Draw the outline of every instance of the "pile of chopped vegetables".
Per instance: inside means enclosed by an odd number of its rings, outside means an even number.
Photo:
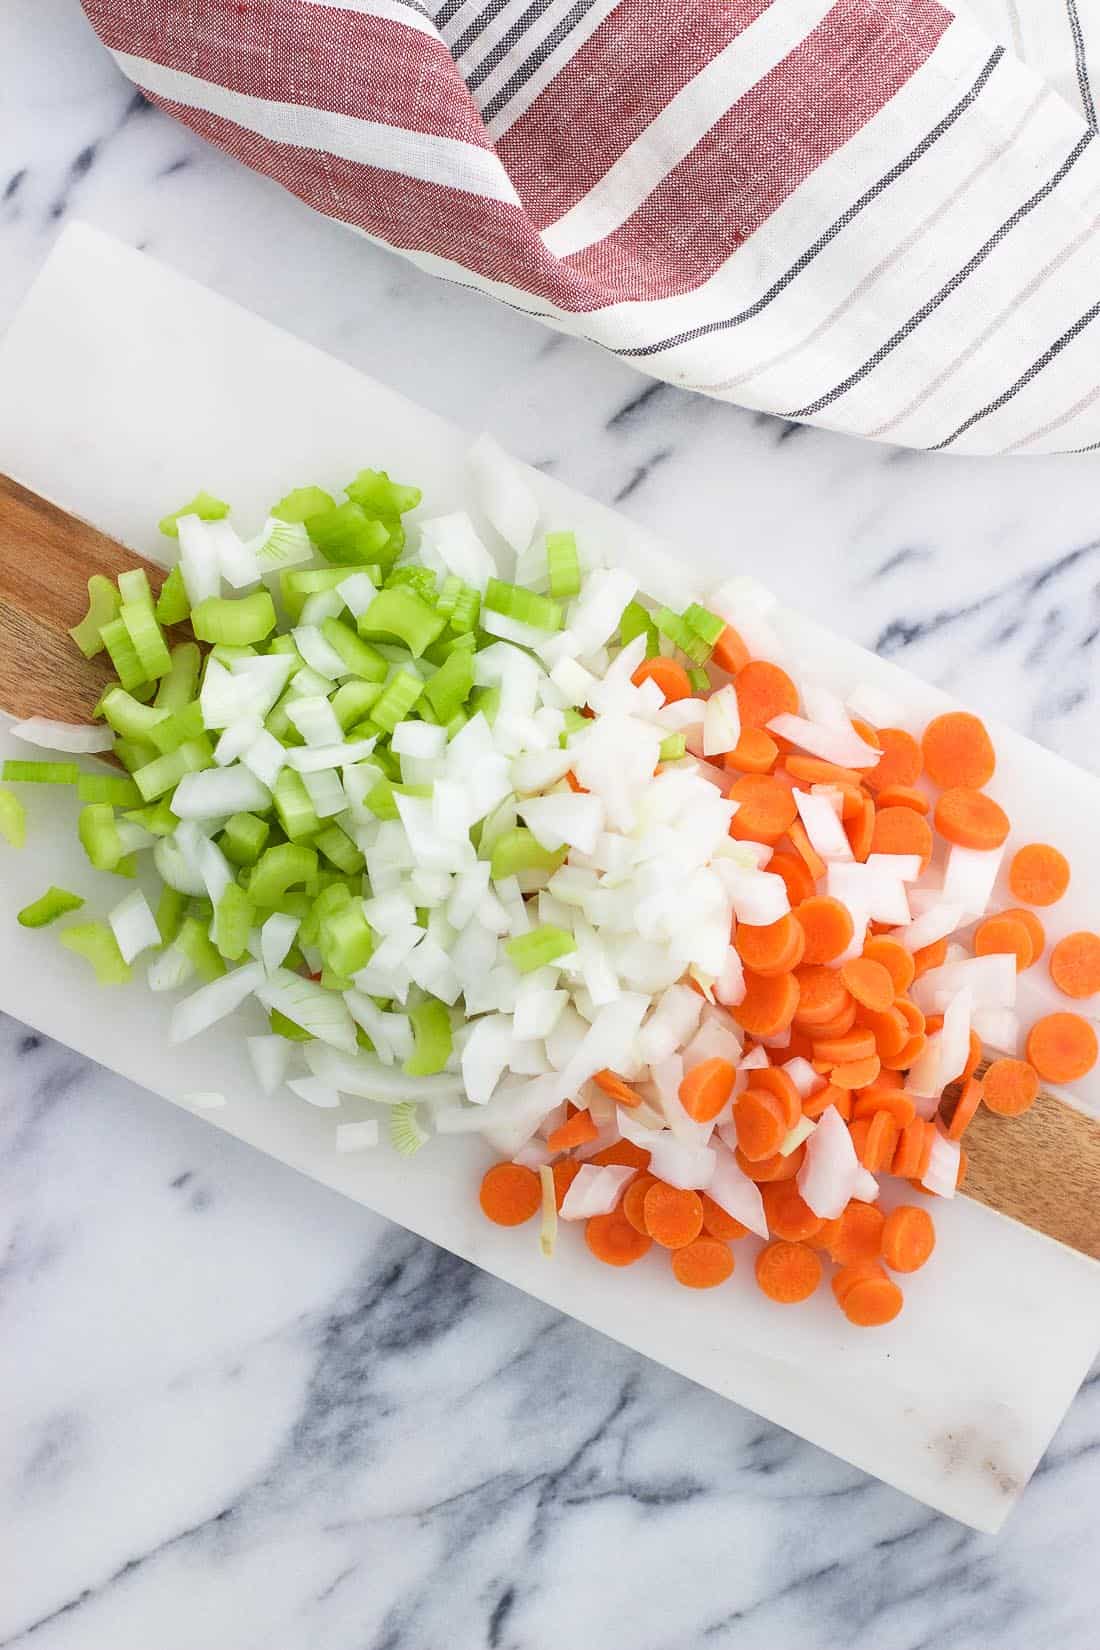
[[[56,758],[4,763],[4,781],[74,790],[80,842],[93,869],[135,881],[104,917],[67,923],[59,937],[109,985],[127,982],[141,957],[151,991],[183,992],[170,1019],[174,1043],[201,1035],[239,1009],[268,1019],[246,1042],[262,1090],[357,1115],[334,1126],[339,1151],[375,1146],[382,1115],[397,1151],[412,1154],[434,1136],[478,1132],[499,1156],[479,1188],[483,1213],[502,1226],[539,1218],[542,1249],[552,1253],[559,1221],[583,1221],[590,1253],[617,1267],[664,1247],[680,1284],[708,1289],[734,1272],[733,1242],[754,1234],[759,1289],[783,1305],[813,1296],[832,1261],[834,1297],[852,1325],[883,1325],[903,1307],[897,1277],[923,1266],[936,1242],[929,1210],[912,1202],[880,1209],[880,1175],[950,1198],[965,1175],[964,1131],[979,1107],[1012,1118],[1034,1103],[1041,1080],[1071,1084],[1098,1058],[1093,1026],[1068,1009],[1033,1024],[1020,1059],[1015,980],[1046,948],[1034,911],[1064,896],[1070,867],[1053,846],[1021,846],[1007,872],[1015,908],[986,916],[1009,840],[1009,818],[985,790],[996,769],[992,742],[977,717],[951,711],[917,733],[869,686],[842,698],[800,668],[773,629],[762,592],[737,579],[681,612],[651,604],[633,576],[566,531],[540,531],[538,502],[505,456],[484,442],[474,452],[481,528],[465,512],[405,524],[421,493],[366,469],[336,498],[311,485],[286,496],[251,540],[238,535],[225,504],[204,493],[160,524],[179,544],[179,561],[156,591],[142,569],[89,581],[90,611],[72,637],[87,657],[106,652],[115,675],[89,728],[31,719],[13,730]],[[1100,937],[1082,931],[1052,948],[1050,978],[1071,999],[1100,992]],[[50,887],[18,916],[31,929],[79,911],[83,895]],[[26,827],[22,802],[0,789],[0,832],[18,847]],[[67,753],[112,754],[119,767],[85,774]],[[984,1045],[999,1055],[977,1076]]]

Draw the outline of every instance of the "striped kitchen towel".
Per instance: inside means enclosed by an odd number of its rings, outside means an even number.
[[[243,162],[271,175],[313,207],[447,279],[481,290],[676,384],[784,417],[904,445],[960,453],[1087,451],[1100,446],[1100,158],[1088,47],[1100,38],[1100,0],[974,0],[964,16],[929,0],[331,0],[327,0],[81,0],[122,69],[152,101]]]

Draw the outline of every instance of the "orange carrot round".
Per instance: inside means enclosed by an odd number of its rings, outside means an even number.
[[[750,1079],[750,1086],[758,1091],[763,1090],[772,1093],[783,1107],[785,1127],[789,1130],[794,1128],[801,1114],[801,1098],[797,1087],[789,1074],[778,1066],[769,1066],[753,1070]]]
[[[935,804],[933,817],[936,830],[949,843],[987,852],[1001,846],[1007,839],[1011,827],[1008,817],[1000,805],[982,791],[959,786],[943,791]]]
[[[776,844],[797,818],[797,808],[792,791],[778,779],[769,775],[747,774],[736,780],[727,793],[728,799],[738,804],[738,809],[730,823],[730,835],[740,840],[757,841],[772,845]]]
[[[812,1038],[809,1051],[804,1057],[813,1059],[813,1041],[831,1039],[845,1036],[855,1026],[857,1018],[857,1004],[849,996],[840,1012],[828,1021],[808,1028]]]
[[[923,760],[920,746],[914,737],[902,729],[884,728],[877,731],[882,755],[877,765],[866,773],[866,783],[876,793],[892,786],[913,786],[923,770]]]
[[[898,1316],[904,1304],[901,1288],[884,1275],[880,1278],[863,1278],[853,1283],[844,1294],[842,1309],[849,1322],[858,1327],[874,1327],[886,1325]]]
[[[821,1260],[813,1250],[802,1245],[781,1240],[769,1244],[758,1253],[755,1264],[756,1280],[762,1292],[778,1304],[796,1304],[809,1298],[819,1286],[822,1276]]]
[[[1077,931],[1066,936],[1055,944],[1049,959],[1049,972],[1054,983],[1063,994],[1075,999],[1089,998],[1100,992],[1100,936],[1088,931]]]
[[[881,1251],[883,1260],[894,1271],[908,1273],[916,1272],[929,1260],[935,1248],[935,1228],[932,1218],[925,1209],[911,1205],[901,1205],[893,1210],[886,1219],[882,1235]]]
[[[814,884],[820,881],[826,875],[827,867],[810,842],[802,822],[799,818],[791,824],[787,834],[792,845],[807,867]]]
[[[821,965],[831,962],[845,950],[851,942],[854,931],[851,914],[843,903],[829,896],[813,895],[799,903],[794,914],[805,938],[803,962],[810,965]]]
[[[794,973],[798,994],[795,1017],[801,1026],[808,1028],[833,1020],[844,1010],[851,999],[839,976],[838,972],[825,966],[804,964]]]
[[[766,868],[769,873],[777,874],[783,879],[792,910],[814,894],[814,881],[804,861],[799,855],[781,849],[773,854]]]
[[[745,995],[741,1003],[730,1009],[731,1016],[751,1035],[763,1037],[775,1036],[790,1025],[799,1004],[799,981],[795,974],[787,973],[776,976],[763,976],[745,969]]]
[[[685,668],[675,660],[659,655],[642,661],[633,674],[632,681],[637,687],[652,679],[661,690],[666,703],[675,702],[692,696],[692,687]]]
[[[788,1131],[784,1104],[775,1095],[762,1088],[750,1087],[743,1091],[734,1104],[733,1115],[739,1150],[751,1161],[759,1162],[776,1154]]]
[[[925,770],[935,785],[945,789],[954,787],[981,788],[993,777],[996,764],[995,751],[985,726],[979,718],[967,712],[949,712],[933,719],[924,730],[921,741]]]
[[[915,1175],[923,1149],[925,1137],[924,1125],[921,1119],[916,1118],[902,1128],[895,1146],[894,1154],[889,1170],[895,1177],[910,1179]]]
[[[728,1246],[712,1237],[701,1237],[675,1250],[671,1258],[672,1270],[678,1282],[685,1287],[703,1289],[718,1286],[732,1275],[735,1265],[735,1259]]]
[[[882,1013],[891,1007],[896,995],[892,976],[884,965],[865,955],[849,961],[840,967],[841,977],[846,988],[857,1003],[874,1012]]]
[[[803,786],[817,784],[859,788],[862,782],[862,775],[856,770],[845,768],[816,757],[802,754],[791,754],[786,757],[784,764],[788,773]]]
[[[1009,887],[1014,897],[1028,905],[1045,907],[1055,903],[1063,897],[1069,887],[1071,871],[1067,859],[1059,850],[1048,844],[1036,843],[1021,847],[1013,857],[1009,867],[1008,878]]]
[[[999,1058],[990,1064],[982,1081],[982,1097],[988,1110],[1003,1117],[1016,1117],[1028,1110],[1035,1103],[1039,1090],[1039,1074],[1032,1064],[1017,1059]]]
[[[670,1249],[679,1248],[693,1241],[702,1230],[702,1203],[697,1192],[673,1187],[658,1181],[647,1190],[643,1203],[645,1223],[649,1235],[662,1246]]]
[[[972,1029],[969,1035],[969,1046],[967,1058],[959,1080],[964,1084],[969,1081],[973,1075],[982,1056],[982,1045],[981,1040],[977,1033]]]
[[[814,1043],[814,1059],[825,1064],[835,1065],[871,1057],[876,1051],[873,1033],[865,1028],[858,1028],[840,1036],[816,1039]]]
[[[1095,1066],[1098,1055],[1097,1035],[1092,1026],[1078,1014],[1071,1012],[1057,1012],[1042,1018],[1031,1027],[1026,1044],[1027,1057],[1043,1080],[1063,1084],[1073,1082],[1087,1074]]]
[[[580,1162],[572,1159],[563,1159],[552,1166],[556,1206],[559,1210],[572,1183],[582,1166]]]
[[[650,1160],[650,1153],[626,1139],[620,1140],[587,1158],[586,1161],[597,1166],[615,1165],[647,1170]]]
[[[870,848],[871,853],[893,855],[920,855],[922,869],[926,868],[931,858],[933,847],[932,831],[925,819],[908,807],[883,807],[876,813]]]
[[[624,1217],[636,1231],[648,1236],[644,1215],[644,1199],[651,1186],[657,1184],[657,1178],[649,1172],[643,1171],[628,1186],[622,1201],[621,1207]]]
[[[620,1208],[609,1213],[592,1217],[585,1224],[585,1239],[590,1252],[603,1263],[618,1267],[628,1266],[641,1259],[651,1248],[651,1239],[639,1231],[626,1219]]]
[[[843,1090],[830,1083],[826,1083],[823,1087],[804,1100],[802,1105],[803,1115],[812,1120],[818,1119],[831,1105],[846,1116],[851,1107],[851,1098],[850,1091]]]
[[[1046,934],[1042,923],[1034,912],[1024,907],[1012,907],[1005,910],[1003,915],[1012,917],[1024,924],[1027,929],[1032,942],[1033,960],[1037,961],[1042,955],[1046,945]]]
[[[824,1223],[821,1217],[815,1215],[800,1195],[796,1182],[792,1179],[764,1184],[761,1194],[769,1232],[774,1237],[793,1242],[805,1241],[819,1232]]]
[[[912,955],[896,940],[883,936],[868,939],[863,948],[863,956],[882,964],[892,978],[895,996],[901,995],[908,990],[914,979],[915,969]]]
[[[876,1053],[882,1058],[888,1058],[899,1053],[910,1035],[905,1019],[892,1004],[880,1013],[864,1009],[859,1017],[861,1022],[873,1035]]]
[[[535,1215],[541,1204],[541,1183],[538,1175],[531,1168],[509,1162],[499,1162],[491,1167],[483,1177],[480,1190],[480,1202],[482,1210],[488,1219],[498,1225],[513,1226],[524,1223]]]
[[[914,787],[893,785],[880,789],[876,795],[877,806],[883,809],[897,807],[908,808],[924,817],[931,811],[931,803],[924,793]]]
[[[739,670],[735,680],[735,687],[742,726],[764,727],[775,717],[781,714],[797,714],[799,706],[798,691],[790,676],[778,666],[763,660],[751,660]]]
[[[916,978],[929,971],[942,965],[946,957],[948,941],[943,938],[913,952],[914,972]]]
[[[861,1200],[851,1199],[839,1218],[829,1248],[830,1255],[840,1266],[846,1267],[862,1261],[874,1261],[879,1256],[885,1217],[878,1208]]]
[[[875,803],[868,797],[864,797],[860,810],[856,816],[845,820],[845,829],[854,858],[858,863],[865,863],[873,847],[877,815]]]
[[[1021,972],[1030,966],[1034,959],[1034,949],[1030,932],[1026,924],[1010,914],[1004,913],[985,918],[976,928],[973,941],[974,955],[1005,954],[1014,956],[1017,972]]]
[[[565,1152],[598,1138],[599,1130],[589,1112],[585,1109],[578,1111],[549,1135],[546,1142],[548,1150],[554,1153]]]
[[[695,1065],[684,1077],[679,1088],[679,1099],[685,1111],[695,1122],[706,1123],[712,1121],[722,1110],[732,1091],[736,1075],[735,1067],[728,1061],[714,1056]]]
[[[635,1108],[641,1103],[640,1096],[624,1079],[612,1071],[605,1069],[594,1074],[594,1080],[601,1089],[615,1100],[617,1104],[629,1109]]]
[[[981,1080],[971,1078],[963,1084],[962,1090],[948,1126],[947,1133],[949,1139],[959,1140],[976,1113],[983,1097],[983,1084]]]
[[[747,1177],[759,1184],[795,1178],[804,1159],[805,1147],[801,1145],[786,1156],[778,1152],[759,1160],[752,1160],[737,1146],[734,1155],[738,1166]]]
[[[727,1213],[727,1211],[705,1193],[700,1193],[703,1212],[703,1230],[710,1236],[724,1242],[736,1241],[748,1235],[749,1228]]]
[[[722,764],[726,769],[747,773],[767,774],[771,772],[778,758],[779,752],[777,743],[763,728],[743,727],[734,750],[724,754]]]
[[[748,664],[750,657],[748,648],[737,630],[728,623],[719,636],[712,651],[711,660],[716,667],[730,675],[735,675]]]
[[[886,1111],[899,1130],[912,1121],[915,1115],[914,1101],[901,1090],[872,1086],[857,1095],[853,1107],[854,1119],[869,1118],[877,1111]]]
[[[884,1278],[885,1274],[877,1258],[852,1261],[841,1267],[831,1281],[832,1292],[839,1305],[843,1306],[844,1299],[848,1292],[856,1283],[870,1279]]]
[[[877,1053],[856,1060],[846,1061],[833,1066],[830,1074],[831,1080],[838,1087],[851,1090],[859,1090],[876,1081],[881,1071],[881,1061]]]
[[[803,932],[791,913],[787,913],[772,923],[761,926],[739,923],[734,934],[734,944],[745,966],[761,974],[777,974],[790,971],[803,960],[805,942]]]

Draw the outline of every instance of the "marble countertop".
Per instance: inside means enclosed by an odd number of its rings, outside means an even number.
[[[978,1536],[567,1320],[2,1018],[0,1022],[0,1650],[259,1650],[550,1650],[695,1650],[841,1650],[1029,1650],[1042,1643],[1092,1650],[1099,1597],[1089,1515],[1100,1511],[1100,1384],[1095,1375],[1070,1412],[1027,1496],[999,1539]],[[7,0],[0,16],[0,329],[6,324],[62,226],[74,214],[106,228],[473,429],[487,427],[521,456],[683,540],[720,534],[730,553],[789,601],[1095,767],[1095,649],[1100,632],[1100,513],[1094,460],[950,461],[861,444],[685,396],[468,292],[447,288],[325,222],[143,105],[98,46],[74,0]]]

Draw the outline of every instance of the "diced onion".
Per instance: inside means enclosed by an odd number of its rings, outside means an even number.
[[[10,724],[9,731],[14,737],[43,749],[60,750],[76,754],[94,754],[110,751],[114,744],[114,732],[105,724],[74,724],[36,716]]]

